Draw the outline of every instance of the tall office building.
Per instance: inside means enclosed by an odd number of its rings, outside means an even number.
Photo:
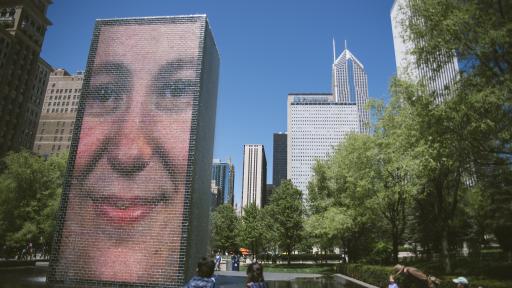
[[[368,82],[366,73],[364,69],[364,65],[346,48],[336,60],[335,47],[333,44],[334,54],[334,62],[332,66],[332,88],[334,100],[337,103],[355,103],[358,109],[359,127],[360,132],[369,133],[369,113],[365,106],[368,101]]]
[[[50,76],[48,87],[45,96],[33,151],[43,156],[49,156],[64,151],[69,151],[80,95],[82,89],[83,77],[83,73],[79,72],[75,75],[70,75],[65,69],[56,69]]]
[[[282,181],[287,179],[287,133],[274,133],[273,136],[273,185],[278,186]]]
[[[46,30],[51,23],[46,16],[47,8],[53,2],[49,0],[30,1],[18,0],[1,0],[0,5],[0,157],[9,151],[23,148],[32,150],[33,146],[39,117],[42,98],[37,98],[38,92],[34,93],[35,89],[42,89],[43,93],[46,89],[43,84],[47,81],[41,77],[40,72],[48,72],[49,65],[42,61],[39,56]]]
[[[215,188],[218,189],[217,192],[216,206],[224,204],[230,204],[232,207],[234,203],[234,166],[230,160],[226,162],[222,162],[218,159],[214,159],[212,167],[212,180],[215,184]]]
[[[332,68],[332,93],[289,93],[288,98],[288,113],[287,176],[303,193],[307,194],[307,186],[313,174],[312,168],[316,161],[328,159],[336,146],[346,138],[349,133],[369,133],[369,113],[365,108],[368,98],[368,91],[367,76],[362,63],[346,48],[338,58],[334,57]]]
[[[267,166],[265,152],[263,145],[259,144],[246,144],[244,147],[244,155],[242,201],[242,213],[244,208],[248,205],[254,203],[259,207],[263,207],[266,202],[265,196],[267,187],[266,182]]]
[[[443,61],[445,64],[439,72],[435,73],[431,67],[423,66],[418,64],[415,58],[411,53],[414,47],[422,43],[412,43],[408,38],[406,26],[408,21],[415,18],[411,15],[410,0],[395,0],[391,10],[391,19],[397,71],[397,77],[415,82],[422,80],[431,92],[436,92],[438,96],[437,100],[440,101],[448,94],[447,90],[454,82],[457,79],[459,70],[458,61],[455,53],[438,53],[432,55],[432,63]]]
[[[313,166],[317,160],[323,160],[328,159],[336,146],[345,139],[348,134],[360,131],[358,112],[358,106],[354,103],[342,103],[333,101],[332,94],[325,93],[321,94],[292,93],[288,95],[288,176],[294,185],[300,189],[303,193],[307,193],[307,186],[313,174]]]

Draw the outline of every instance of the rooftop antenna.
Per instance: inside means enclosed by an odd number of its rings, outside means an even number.
[[[335,44],[335,40],[333,36],[333,64],[336,60],[336,53]]]
[[[345,50],[347,50],[347,40],[345,40]]]

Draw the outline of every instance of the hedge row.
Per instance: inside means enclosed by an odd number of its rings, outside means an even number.
[[[341,263],[336,265],[336,272],[359,280],[379,287],[387,287],[388,282],[388,278],[391,272],[391,267],[360,264],[343,264]]]
[[[290,260],[294,262],[305,261],[318,262],[327,261],[325,260],[334,261],[341,261],[341,255],[337,254],[290,254]],[[261,254],[257,256],[257,260],[258,259],[269,262],[273,260],[279,261],[283,262],[288,260],[288,255],[281,254],[277,255],[265,254]]]

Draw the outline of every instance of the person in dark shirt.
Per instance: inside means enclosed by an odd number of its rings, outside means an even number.
[[[215,266],[215,262],[207,257],[202,257],[198,263],[197,268],[197,275],[190,279],[184,288],[215,288],[215,280],[213,277]]]

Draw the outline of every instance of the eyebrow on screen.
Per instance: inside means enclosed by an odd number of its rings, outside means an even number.
[[[102,75],[113,77],[117,81],[122,82],[126,82],[122,84],[128,84],[129,81],[131,81],[132,74],[129,68],[125,65],[121,63],[115,62],[105,62],[94,66],[93,70],[92,77],[99,76],[104,76]]]
[[[180,58],[182,59],[173,60],[163,64],[155,75],[154,80],[157,83],[164,81],[168,81],[172,77],[178,75],[181,71],[188,70],[195,70],[197,61],[191,58]]]

